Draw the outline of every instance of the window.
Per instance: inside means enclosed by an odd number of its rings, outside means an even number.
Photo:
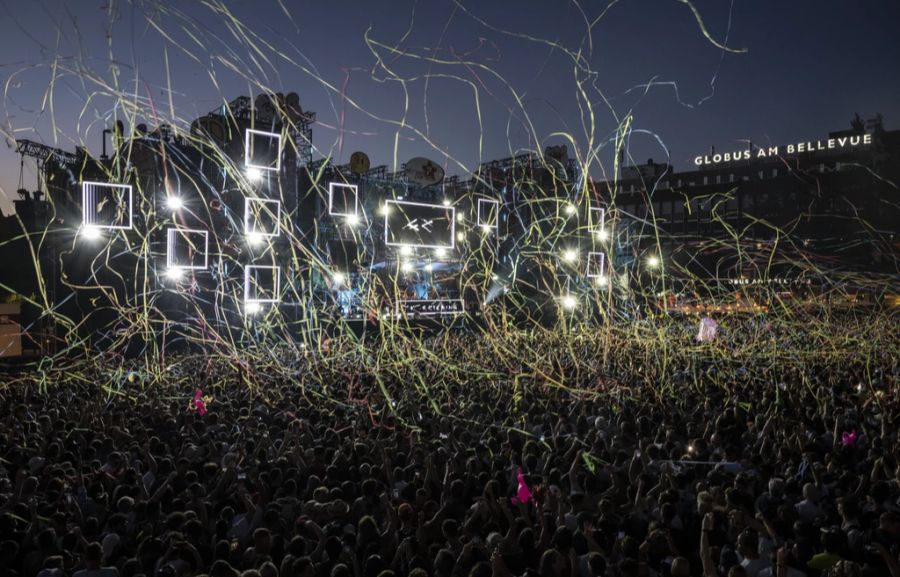
[[[720,175],[716,175],[716,184],[721,184],[722,178],[722,176]]]
[[[703,184],[704,186],[709,184],[708,180],[708,176],[704,176],[703,179]]]
[[[772,171],[772,178],[776,178],[778,175],[778,170],[777,168],[773,168]]]
[[[733,183],[735,180],[735,176],[734,174],[730,174],[729,177],[729,183]]]

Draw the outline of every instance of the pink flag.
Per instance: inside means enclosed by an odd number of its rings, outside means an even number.
[[[523,472],[520,467],[517,472],[518,486],[517,495],[512,500],[513,504],[517,504],[521,503],[526,504],[530,502],[533,498],[532,494],[526,483]]]
[[[200,416],[204,416],[207,412],[205,403],[202,398],[202,390],[198,388],[195,393],[193,401],[194,406],[197,412]]]
[[[858,437],[856,429],[851,431],[845,431],[842,435],[842,445],[847,446],[854,445],[856,442]]]

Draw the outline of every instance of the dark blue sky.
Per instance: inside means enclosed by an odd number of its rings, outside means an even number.
[[[445,164],[449,174],[467,174],[480,162],[564,142],[583,159],[592,157],[591,174],[596,177],[611,169],[611,139],[621,118],[633,114],[629,153],[636,162],[667,159],[682,170],[712,145],[723,150],[744,139],[773,144],[816,138],[847,126],[855,111],[868,118],[881,111],[889,128],[900,127],[900,4],[896,0],[826,1],[697,0],[693,3],[711,38],[743,53],[724,52],[705,36],[690,5],[680,0],[631,0],[572,3],[565,0],[407,0],[310,2],[287,0],[136,1],[93,0],[0,0],[0,76],[4,83],[0,127],[9,145],[11,138],[31,138],[69,149],[82,144],[99,154],[101,129],[136,107],[140,123],[174,122],[183,124],[236,96],[268,89],[299,93],[303,108],[317,112],[319,122],[314,128],[315,157],[331,154],[344,163],[354,150],[364,150],[375,164],[397,165],[414,156],[428,156]],[[0,151],[0,208],[8,212],[17,187],[18,158],[8,146]],[[34,167],[26,165],[25,185],[35,187]]]

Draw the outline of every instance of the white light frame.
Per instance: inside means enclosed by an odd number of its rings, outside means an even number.
[[[177,227],[171,227],[167,229],[167,249],[166,262],[169,269],[175,268],[183,270],[204,270],[208,268],[209,252],[209,231],[198,229],[189,229]],[[175,248],[179,233],[180,235],[187,234],[202,234],[204,238],[203,255],[203,260],[204,264],[202,266],[174,264]]]
[[[358,185],[338,182],[330,182],[328,189],[328,212],[330,216],[355,217],[359,217],[359,204]],[[354,205],[354,213],[333,212],[333,195],[335,187],[348,188],[353,191]]]
[[[264,238],[272,238],[280,236],[281,212],[281,201],[274,199],[268,199],[256,197],[245,197],[244,224],[244,234],[248,236],[252,234],[257,234]],[[251,227],[251,222],[250,218],[252,213],[250,208],[253,203],[271,204],[276,203],[277,207],[275,218],[275,232],[263,232]],[[254,221],[256,220],[254,215]]]
[[[399,247],[422,248],[445,248],[451,250],[455,250],[456,242],[456,208],[452,206],[447,206],[389,199],[385,201],[385,207],[389,204],[426,207],[438,209],[445,212],[450,212],[451,216],[450,222],[451,226],[450,235],[451,243],[449,246],[445,245],[435,245],[415,244],[391,242],[388,241],[389,234],[388,223],[388,217],[393,209],[387,209],[384,214],[385,242],[385,246]]]
[[[600,278],[608,275],[605,272],[607,268],[606,256],[606,252],[590,252],[587,254],[586,275],[587,278]],[[596,255],[600,256],[600,270],[597,274],[592,273],[592,263],[594,263]]]
[[[92,226],[104,230],[131,230],[133,227],[133,189],[131,185],[125,184],[106,183],[93,181],[82,181],[82,212],[83,226]],[[89,203],[92,207],[96,204],[94,201],[94,194],[88,192],[88,187],[93,187],[95,186],[101,188],[113,188],[126,189],[128,192],[128,226],[99,224],[93,220],[93,214],[88,211]]]
[[[499,230],[499,221],[500,201],[493,199],[488,199],[478,198],[477,204],[476,225],[483,227],[489,227],[495,230]],[[488,204],[492,204],[496,206],[496,209],[494,215],[494,223],[492,224],[483,221],[482,216],[483,213],[482,208],[482,203]]]
[[[606,212],[605,208],[599,207],[589,207],[591,219],[589,223],[589,231],[594,234],[598,233],[604,229]],[[600,213],[598,219],[594,215],[595,211]]]
[[[245,149],[244,164],[245,168],[254,168],[262,171],[273,172],[280,172],[281,168],[281,160],[283,148],[281,134],[265,131],[247,128],[245,131]],[[276,138],[278,142],[278,150],[275,168],[270,166],[251,164],[251,134],[272,137]]]
[[[244,302],[245,306],[248,304],[275,304],[280,302],[280,266],[254,265],[246,265],[244,269]],[[251,270],[270,270],[274,271],[274,298],[269,299],[249,298],[250,288]]]

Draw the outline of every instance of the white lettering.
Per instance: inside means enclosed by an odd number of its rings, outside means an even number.
[[[862,134],[854,136],[831,138],[826,140],[808,141],[785,145],[785,154],[804,153],[817,151],[832,150],[849,146],[867,145],[872,143],[872,134]],[[694,157],[694,164],[698,166],[718,164],[722,162],[736,162],[740,160],[749,160],[754,157],[751,149]],[[759,147],[754,158],[766,158],[778,156],[781,147],[776,146],[764,148]]]

